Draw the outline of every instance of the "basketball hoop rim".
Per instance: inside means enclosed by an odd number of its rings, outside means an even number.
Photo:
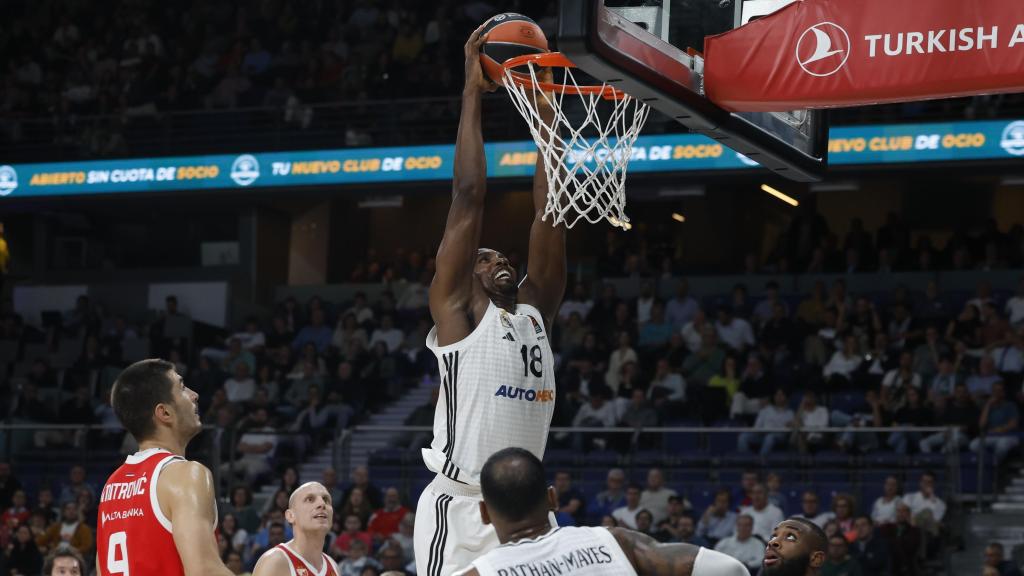
[[[529,54],[513,57],[501,63],[503,67],[514,82],[528,89],[539,89],[546,92],[554,92],[566,94],[587,95],[598,95],[605,99],[612,100],[621,100],[629,98],[628,94],[611,86],[605,85],[598,86],[592,85],[581,86],[546,82],[534,82],[531,76],[512,70],[517,67],[533,64],[543,67],[575,68],[576,66],[563,54],[559,52],[548,52],[536,54]]]

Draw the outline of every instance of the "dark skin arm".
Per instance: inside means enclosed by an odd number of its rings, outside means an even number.
[[[466,66],[466,77],[454,162],[452,200],[443,237],[436,256],[437,270],[430,286],[429,305],[432,318],[436,324],[438,344],[442,346],[456,342],[469,335],[475,326],[477,320],[471,317],[473,298],[473,272],[480,238],[486,188],[486,162],[480,120],[481,92],[493,89],[493,84],[484,77],[479,61],[479,51],[487,36],[481,36],[482,25],[470,37],[465,46]]]
[[[519,300],[538,309],[543,316],[546,328],[550,331],[565,291],[566,281],[566,249],[565,245],[566,231],[564,224],[556,226],[542,220],[547,202],[548,180],[545,170],[543,155],[538,151],[532,194],[535,213],[530,234],[527,272],[519,291]],[[548,127],[554,126],[554,113],[541,94],[537,94],[536,100],[540,116]],[[550,81],[551,71],[544,71],[545,80]]]
[[[700,548],[689,544],[661,544],[651,537],[641,533],[621,528],[610,528],[609,530],[613,535],[637,573],[641,576],[689,576],[692,572],[694,563]]]

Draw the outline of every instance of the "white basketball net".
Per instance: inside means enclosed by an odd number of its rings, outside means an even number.
[[[568,87],[579,87],[570,68],[566,68],[561,90],[547,93],[516,82],[512,71],[506,67],[504,84],[514,104],[524,118],[543,158],[548,182],[548,198],[543,217],[546,222],[551,215],[553,226],[562,223],[569,229],[582,219],[594,224],[604,219],[613,225],[628,230],[631,226],[625,212],[625,179],[634,144],[648,116],[649,108],[645,103],[627,95],[620,99],[604,99],[601,94],[575,94]],[[584,119],[575,127],[562,109],[566,96],[572,101],[577,95],[583,106],[578,115]],[[549,128],[538,112],[538,104],[551,106],[555,114],[553,126]],[[526,64],[533,86],[540,83],[536,62]],[[603,101],[613,106],[610,114],[599,115],[598,108]]]

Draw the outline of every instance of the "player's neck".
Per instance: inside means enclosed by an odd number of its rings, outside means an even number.
[[[516,309],[517,301],[515,294],[509,295],[493,293],[489,295],[490,300],[498,307],[505,310],[510,313],[515,313]]]
[[[187,442],[182,442],[174,439],[162,437],[157,437],[140,442],[139,447],[139,451],[143,451],[156,448],[168,451],[179,456],[184,456]]]
[[[510,543],[522,540],[536,538],[549,532],[552,528],[549,520],[545,517],[542,521],[534,522],[524,526],[512,526],[503,539],[499,533],[499,540],[503,543]]]
[[[323,544],[326,534],[321,532],[303,532],[296,530],[293,539],[288,542],[288,546],[295,552],[299,554],[305,561],[315,568],[320,569],[324,560],[322,554]]]

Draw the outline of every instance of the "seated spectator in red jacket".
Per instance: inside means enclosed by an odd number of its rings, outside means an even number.
[[[391,487],[385,490],[383,507],[375,511],[368,522],[368,530],[376,542],[386,539],[399,530],[399,525],[403,517],[409,512],[408,508],[402,506],[398,489]]]
[[[363,530],[362,522],[358,515],[350,514],[344,518],[344,528],[330,546],[329,554],[336,559],[346,556],[353,541],[358,540],[362,541],[366,546],[368,550],[372,549],[372,538],[369,532]]]

